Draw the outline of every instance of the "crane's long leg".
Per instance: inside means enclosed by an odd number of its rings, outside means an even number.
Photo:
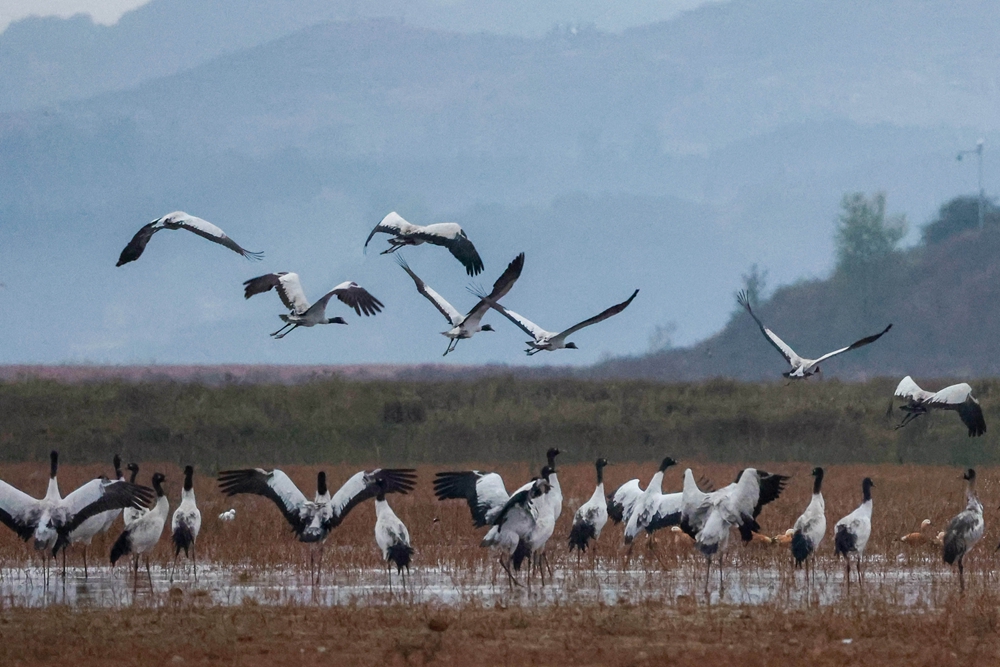
[[[445,352],[442,356],[446,356],[457,347],[458,338],[449,339],[448,347]]]
[[[62,551],[62,577],[64,581],[66,577],[66,553],[68,546],[68,544],[66,548],[65,546]]]
[[[291,322],[287,322],[278,330],[270,334],[271,336],[275,337],[284,330],[293,325],[293,323]]]
[[[87,557],[87,545],[85,544],[83,548],[83,560],[85,572],[85,581],[89,578],[88,570]]]
[[[964,575],[963,556],[959,556],[958,563],[959,572],[960,576],[960,592],[964,595]]]
[[[194,571],[194,578],[197,583],[197,567],[196,550],[196,546],[194,541],[191,546]]]
[[[145,557],[145,563],[150,589],[151,594],[154,591],[153,584],[151,577],[151,573],[150,569],[149,558],[147,554]]]
[[[291,329],[284,333],[278,334],[280,335],[272,334],[275,339],[280,339],[286,336],[300,326],[299,324],[295,324]]]
[[[134,565],[133,588],[133,600],[137,593],[137,583],[139,563],[139,557],[137,554],[134,558]]]
[[[521,585],[516,579],[511,572],[508,565],[505,562],[502,555],[498,559],[501,566],[507,574],[508,578],[508,582],[511,589],[516,585],[519,586]]]

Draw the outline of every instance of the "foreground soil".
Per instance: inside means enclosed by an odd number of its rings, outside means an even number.
[[[990,594],[963,598],[955,597],[946,609],[931,613],[888,609],[860,600],[839,606],[786,612],[770,608],[708,607],[683,598],[671,604],[529,608],[481,608],[445,609],[401,604],[377,608],[272,607],[256,605],[233,607],[202,607],[184,604],[104,610],[73,610],[62,607],[0,611],[0,665],[62,664],[83,667],[90,665],[558,665],[839,665],[992,665],[1000,662],[998,599]]]

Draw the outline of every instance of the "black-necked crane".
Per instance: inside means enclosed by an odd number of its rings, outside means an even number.
[[[681,516],[682,492],[667,494],[662,493],[662,483],[665,471],[676,464],[675,460],[668,456],[663,459],[657,471],[652,477],[643,493],[636,502],[626,527],[624,536],[626,544],[631,545],[636,536],[644,530],[650,535],[658,529],[679,524]]]
[[[850,586],[850,554],[855,553],[857,557],[856,566],[859,586],[863,583],[862,562],[867,544],[871,533],[872,503],[871,489],[874,485],[871,479],[867,477],[862,482],[863,499],[860,506],[836,523],[834,533],[835,553],[843,557],[845,561],[845,577],[849,590]]]
[[[131,554],[133,558],[133,596],[137,591],[138,568],[140,556],[145,556],[145,562],[150,589],[153,590],[149,561],[149,552],[155,547],[159,540],[167,520],[169,511],[169,503],[162,486],[166,476],[156,471],[152,477],[152,483],[157,499],[153,508],[135,520],[130,526],[126,527],[115,542],[110,553],[110,562],[113,567],[121,557]]]
[[[69,535],[69,544],[83,544],[83,559],[85,579],[89,578],[87,555],[88,548],[91,544],[94,537],[98,534],[107,532],[121,513],[122,509],[114,509],[96,515],[88,519]],[[113,466],[115,473],[115,479],[119,481],[125,481],[121,468],[121,457],[116,453],[113,458]]]
[[[382,311],[383,304],[358,284],[350,281],[341,283],[328,292],[315,303],[311,305],[304,292],[298,274],[285,272],[262,275],[244,282],[246,299],[259,294],[275,289],[284,305],[290,310],[289,314],[278,315],[286,324],[270,335],[276,339],[282,338],[299,326],[310,327],[321,324],[348,324],[342,317],[329,318],[325,311],[331,298],[336,297],[343,303],[354,309],[357,314],[370,316]]]
[[[263,258],[263,252],[252,252],[243,248],[224,233],[222,229],[207,221],[180,211],[175,211],[153,221],[142,227],[134,236],[122,251],[116,266],[120,266],[138,259],[143,253],[148,242],[156,232],[163,230],[176,230],[183,229],[228,248],[248,259],[259,260]]]
[[[404,573],[404,567],[409,574],[409,568],[414,551],[410,539],[409,533],[405,525],[393,511],[386,501],[386,483],[384,479],[376,480],[377,492],[375,506],[376,519],[375,530],[376,543],[382,554],[383,561],[387,564],[389,576],[389,585],[391,590],[391,571],[394,564],[398,575],[402,578],[404,589],[406,580]]]
[[[376,233],[384,233],[393,235],[389,240],[390,247],[380,254],[392,253],[403,247],[420,245],[424,243],[446,247],[456,259],[461,262],[470,276],[478,275],[485,267],[476,249],[458,223],[438,223],[425,226],[415,225],[408,222],[395,212],[389,212],[371,232],[365,243],[365,249]]]
[[[531,555],[531,547],[528,541],[538,526],[539,521],[551,521],[551,507],[544,499],[550,488],[548,481],[543,476],[515,492],[504,505],[494,519],[494,525],[481,542],[481,547],[494,547],[500,551],[499,561],[507,575],[510,586],[520,585],[511,571],[511,566],[518,569],[525,558]]]
[[[9,527],[24,541],[34,538],[35,550],[45,551],[44,561],[47,566],[50,549],[53,558],[69,544],[71,534],[89,519],[106,511],[151,501],[151,490],[122,482],[99,478],[89,481],[63,498],[59,491],[57,478],[58,464],[58,453],[54,451],[50,453],[50,475],[46,495],[41,499],[37,499],[0,480],[0,521]],[[65,577],[65,551],[63,573]]]
[[[472,309],[463,315],[438,293],[430,287],[411,270],[402,255],[396,255],[396,261],[413,280],[419,293],[434,305],[450,324],[452,328],[441,333],[450,340],[443,357],[454,350],[460,340],[468,339],[480,331],[494,332],[491,325],[481,323],[482,318],[490,309],[489,303],[484,299],[480,299]],[[508,293],[520,275],[523,268],[524,252],[511,261],[501,276],[496,280],[488,297],[496,302]]]
[[[252,494],[268,498],[277,505],[300,542],[320,545],[319,562],[312,582],[318,585],[322,560],[322,546],[331,530],[339,526],[353,507],[367,499],[374,498],[378,492],[378,480],[383,480],[386,493],[407,493],[415,487],[416,474],[414,469],[378,469],[356,472],[331,497],[327,489],[325,473],[318,473],[317,493],[314,501],[309,501],[285,473],[277,469],[269,471],[258,468],[222,471],[218,475],[219,488],[225,495]],[[310,552],[311,577],[315,554]]]
[[[827,353],[816,359],[808,359],[801,357],[772,331],[764,326],[761,321],[752,310],[747,293],[742,291],[737,294],[737,302],[745,308],[757,324],[765,338],[785,359],[790,365],[790,370],[782,374],[785,378],[796,379],[806,378],[811,375],[820,373],[820,363],[840,354],[862,347],[874,342],[891,329],[891,323],[881,332],[861,339],[846,347]]]
[[[975,469],[969,468],[963,476],[967,483],[966,492],[966,509],[953,518],[946,527],[943,542],[943,559],[945,563],[951,565],[957,563],[959,571],[960,589],[964,594],[964,557],[983,537],[985,527],[983,513],[983,507],[979,500],[975,490],[976,474]]]
[[[591,539],[596,543],[608,519],[608,503],[605,496],[603,474],[608,461],[602,457],[595,460],[596,478],[596,487],[590,499],[581,505],[575,513],[571,530],[569,536],[569,550],[578,549],[581,553],[587,551]]]
[[[616,525],[623,522],[627,525],[637,502],[644,492],[638,479],[632,479],[622,484],[611,494],[607,495],[607,508],[609,517]]]
[[[797,567],[806,562],[806,574],[807,580],[809,575],[807,559],[818,547],[825,535],[826,526],[825,503],[822,493],[822,484],[824,476],[824,470],[820,467],[815,467],[812,472],[814,479],[812,497],[804,512],[799,516],[794,525],[791,546],[791,551]]]
[[[921,546],[931,542],[932,538],[927,534],[925,532],[932,523],[930,519],[924,519],[921,523],[917,531],[908,534],[900,537],[900,541],[910,546]]]
[[[896,428],[901,428],[916,418],[933,410],[945,410],[957,412],[963,423],[967,428],[969,437],[983,436],[987,429],[982,409],[978,401],[973,395],[971,386],[966,383],[953,384],[934,393],[921,389],[910,376],[906,376],[899,384],[893,395],[906,401],[898,408],[907,414]],[[889,411],[890,415],[893,407],[890,401]]]
[[[553,351],[561,349],[578,349],[574,342],[566,342],[568,337],[586,327],[596,324],[622,312],[635,298],[639,291],[637,288],[628,299],[605,310],[599,314],[560,332],[552,332],[543,329],[526,318],[492,300],[483,292],[476,292],[477,296],[485,300],[495,309],[530,336],[532,340],[525,342],[529,347],[525,350],[527,355],[531,356],[541,351]]]
[[[195,582],[197,579],[196,543],[201,524],[201,513],[197,506],[193,483],[194,467],[188,464],[184,470],[184,481],[180,503],[173,514],[171,522],[171,535],[175,550],[174,564],[170,577],[172,582],[180,551],[183,549],[186,557],[190,555],[193,565]]]

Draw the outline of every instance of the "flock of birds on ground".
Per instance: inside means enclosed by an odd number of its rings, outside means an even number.
[[[824,469],[815,467],[812,498],[791,529],[772,539],[761,534],[757,519],[765,506],[778,498],[791,477],[753,468],[742,469],[732,483],[716,491],[703,479],[700,485],[690,467],[684,471],[682,491],[664,494],[661,490],[665,471],[677,462],[666,456],[644,489],[635,478],[606,495],[603,476],[608,460],[600,458],[595,461],[596,485],[592,496],[576,510],[568,538],[569,551],[593,549],[609,519],[624,526],[624,540],[630,551],[636,537],[669,528],[706,558],[705,591],[708,595],[712,561],[717,563],[720,591],[723,586],[723,557],[734,529],[744,542],[787,543],[796,566],[804,566],[808,583],[812,557],[826,536],[827,522],[822,488]],[[138,464],[129,463],[130,481],[125,480],[119,455],[113,458],[116,480],[99,476],[62,498],[57,484],[58,453],[51,452],[49,489],[39,500],[0,480],[0,520],[25,541],[33,539],[35,549],[43,552],[45,577],[48,581],[48,558],[63,553],[63,579],[66,575],[66,549],[73,544],[83,545],[84,577],[88,577],[86,549],[97,534],[110,531],[121,513],[124,526],[110,550],[112,567],[124,556],[133,556],[133,594],[137,592],[140,556],[144,556],[149,585],[153,589],[148,555],[160,540],[170,512],[162,472],[152,474],[152,488],[136,484]],[[375,542],[388,569],[390,588],[393,566],[404,583],[415,551],[408,530],[386,501],[387,494],[412,492],[417,482],[415,469],[377,469],[357,472],[331,495],[324,472],[318,472],[316,494],[310,501],[283,471],[254,468],[222,471],[217,476],[219,488],[226,496],[250,494],[269,498],[279,509],[299,541],[317,547],[310,551],[310,577],[313,585],[319,584],[324,541],[357,504],[375,498]],[[489,528],[479,545],[495,549],[510,586],[521,586],[516,574],[526,565],[528,580],[537,571],[544,587],[546,572],[553,573],[545,552],[564,504],[556,466],[559,449],[551,448],[540,474],[509,494],[499,473],[474,470],[438,472],[434,480],[434,494],[440,501],[461,500],[467,502],[475,528]],[[969,469],[965,472],[967,505],[937,537],[945,563],[958,565],[960,588],[964,591],[964,557],[984,536],[983,508],[975,492],[976,471]],[[864,582],[862,563],[872,529],[872,479],[862,479],[862,504],[834,525],[834,553],[844,559],[846,584],[850,589],[853,558],[859,584]],[[193,487],[194,468],[186,465],[181,500],[171,517],[170,534],[174,549],[173,579],[181,550],[192,560],[195,580],[197,576],[196,545],[202,522]],[[927,519],[919,532],[901,538],[904,542],[923,542]],[[219,515],[221,523],[235,520],[234,508]]]
[[[706,591],[713,557],[717,562],[722,585],[722,557],[734,528],[745,543],[761,538],[757,518],[765,505],[779,497],[789,477],[751,468],[743,469],[732,484],[717,490],[702,490],[690,469],[685,470],[682,491],[662,493],[663,472],[676,462],[667,456],[644,490],[635,478],[606,496],[603,481],[604,457],[596,461],[597,484],[592,497],[576,511],[568,541],[571,550],[585,551],[600,535],[608,519],[625,524],[625,541],[629,544],[643,531],[649,534],[666,527],[687,538],[706,559]],[[152,488],[135,484],[138,466],[130,463],[131,479],[126,481],[115,456],[115,478],[96,478],[63,498],[57,485],[57,453],[52,452],[48,493],[39,500],[0,480],[0,521],[54,559],[62,550],[64,576],[66,547],[80,542],[84,548],[84,572],[87,576],[86,548],[97,533],[109,531],[121,513],[125,524],[110,553],[111,563],[132,554],[134,589],[142,554],[150,581],[148,554],[159,540],[170,511],[161,473],[152,475]],[[281,470],[244,469],[219,472],[219,489],[227,495],[256,494],[274,501],[300,541],[320,546],[356,504],[373,497],[376,501],[375,539],[386,563],[403,576],[414,553],[408,531],[386,502],[386,494],[411,492],[417,480],[413,469],[379,469],[358,472],[331,496],[323,471],[318,474],[316,495],[310,501]],[[439,500],[466,500],[476,527],[489,527],[480,544],[499,551],[499,562],[513,586],[524,563],[540,574],[543,583],[549,566],[545,551],[564,504],[554,460],[560,451],[550,449],[540,475],[509,494],[499,473],[474,471],[438,472],[433,485]],[[566,339],[577,331],[622,312],[638,294],[562,332],[547,331],[500,304],[522,273],[524,253],[513,259],[489,291],[473,290],[480,302],[464,316],[423,282],[399,255],[396,261],[415,283],[417,291],[434,304],[449,322],[447,355],[459,341],[493,329],[481,319],[493,308],[530,335],[527,354],[577,347]],[[279,339],[299,327],[347,322],[326,316],[326,307],[334,296],[362,316],[379,314],[384,304],[354,282],[341,283],[310,305],[296,273],[263,274],[244,283],[246,298],[275,289],[289,312],[280,316],[285,324],[271,335]],[[473,277],[485,269],[480,256],[462,228],[454,223],[413,226],[393,211],[372,230],[365,247],[376,233],[392,234],[384,254],[425,243],[447,247]],[[897,428],[934,409],[956,411],[972,437],[986,433],[984,415],[968,384],[956,384],[936,392],[924,391],[907,375],[895,389],[905,416]],[[983,509],[975,493],[975,471],[967,470],[967,507],[950,522],[940,538],[945,562],[958,564],[960,585],[964,591],[963,557],[984,535]],[[117,266],[139,259],[152,236],[162,229],[185,229],[224,246],[247,258],[261,259],[263,254],[246,251],[211,222],[177,211],[145,225],[122,251]],[[871,532],[873,480],[863,479],[861,506],[834,525],[834,548],[845,560],[848,586],[850,582],[850,558],[855,558],[859,582],[863,579],[861,563]],[[791,530],[775,539],[788,542],[797,565],[807,565],[826,534],[825,506],[822,494],[823,468],[815,468],[812,500]],[[875,342],[893,326],[815,359],[802,358],[759,320],[745,291],[737,297],[767,339],[791,366],[783,376],[797,380],[820,373],[821,362]],[[170,521],[176,560],[182,550],[192,559],[197,577],[195,546],[202,522],[193,491],[193,468],[187,465],[181,500]],[[310,562],[318,582],[322,550],[318,564],[312,551]],[[218,516],[221,522],[235,519],[235,509]]]

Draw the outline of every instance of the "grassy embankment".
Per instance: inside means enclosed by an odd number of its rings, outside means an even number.
[[[52,448],[60,451],[68,462],[98,462],[120,451],[127,459],[193,462],[206,471],[232,465],[311,464],[320,462],[387,465],[478,461],[493,462],[536,460],[548,445],[561,447],[568,461],[587,461],[601,454],[616,460],[657,460],[667,452],[678,458],[721,462],[786,461],[979,465],[1000,462],[1000,426],[994,426],[983,438],[969,439],[955,414],[934,414],[895,432],[885,413],[895,382],[881,379],[859,384],[824,381],[752,384],[720,380],[697,383],[667,384],[638,381],[528,380],[507,377],[466,381],[410,382],[326,380],[290,386],[253,384],[210,387],[196,384],[102,382],[72,385],[38,380],[0,383],[0,458],[7,461],[42,460]],[[1000,425],[1000,408],[990,399],[1000,385],[996,380],[975,383],[990,425]]]

